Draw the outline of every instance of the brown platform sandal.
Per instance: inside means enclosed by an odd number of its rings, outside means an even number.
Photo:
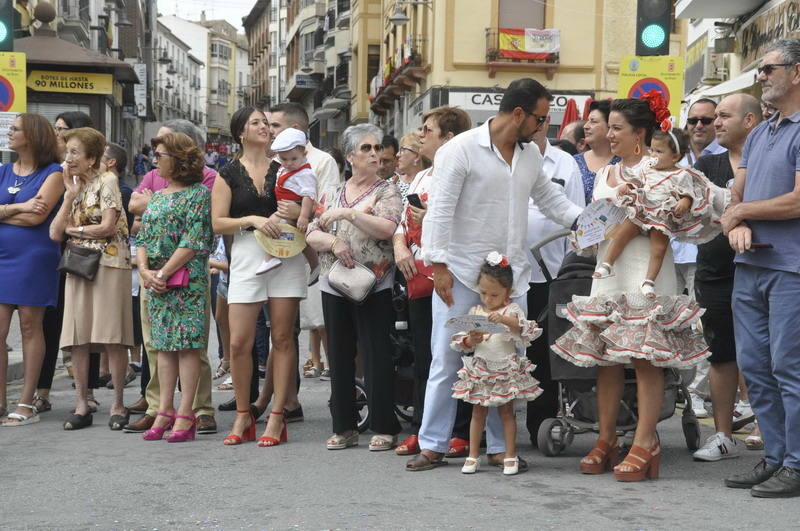
[[[580,462],[580,469],[583,474],[600,474],[610,470],[616,465],[619,457],[619,447],[616,438],[611,444],[602,439],[598,439],[589,454],[584,457],[584,459],[589,457],[599,459],[599,462],[591,463]]]
[[[627,456],[620,465],[614,468],[614,473],[617,481],[626,482],[635,482],[642,481],[646,477],[650,479],[658,479],[661,454],[660,444],[656,443],[656,447],[649,451],[642,447],[635,445],[632,446]],[[623,465],[634,469],[630,471],[619,470]]]

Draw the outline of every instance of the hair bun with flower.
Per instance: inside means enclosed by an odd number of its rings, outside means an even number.
[[[489,265],[497,267],[508,267],[509,263],[507,258],[498,252],[494,251],[488,254],[485,260]]]
[[[640,98],[648,102],[650,109],[654,114],[661,131],[669,135],[674,145],[676,152],[680,150],[680,146],[674,133],[672,132],[673,126],[669,109],[667,103],[659,91],[654,89],[642,94]]]

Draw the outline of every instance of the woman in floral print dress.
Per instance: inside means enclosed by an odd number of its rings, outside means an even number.
[[[189,137],[181,133],[170,133],[153,140],[154,155],[160,175],[168,181],[168,187],[154,194],[143,217],[141,229],[137,237],[139,272],[144,286],[152,292],[148,306],[151,322],[152,344],[161,354],[158,358],[158,375],[161,383],[158,415],[153,427],[142,436],[147,440],[161,439],[168,428],[173,427],[167,441],[180,442],[193,439],[196,431],[196,420],[192,407],[200,370],[200,355],[205,355],[209,314],[206,304],[209,285],[207,260],[213,245],[210,214],[210,192],[201,184],[203,161],[202,154]],[[181,401],[176,414],[172,403],[178,375],[182,384]],[[188,271],[188,284],[170,287],[170,277],[179,278],[184,271]]]

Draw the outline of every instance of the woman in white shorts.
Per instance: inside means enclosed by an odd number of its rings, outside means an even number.
[[[262,275],[254,274],[264,255],[253,234],[256,229],[271,237],[277,237],[280,231],[270,218],[277,210],[274,188],[277,167],[266,154],[272,139],[265,114],[254,107],[244,107],[232,115],[230,127],[233,136],[241,146],[240,156],[223,168],[212,192],[212,220],[215,234],[233,234],[228,293],[230,331],[231,368],[237,413],[231,432],[223,441],[227,446],[255,440],[255,420],[250,409],[250,382],[252,371],[251,353],[254,340],[257,315],[264,302],[268,302],[271,319],[271,337],[275,387],[271,411],[264,434],[259,440],[259,446],[274,446],[287,439],[283,411],[289,386],[292,384],[296,352],[293,337],[299,302],[307,293],[307,276],[303,254],[283,260],[283,265]]]

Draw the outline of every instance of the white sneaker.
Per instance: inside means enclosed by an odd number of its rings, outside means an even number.
[[[260,265],[256,271],[255,275],[262,275],[282,265],[282,263],[280,259],[274,257],[263,261]]]
[[[755,420],[755,416],[749,402],[739,401],[736,405],[733,414],[733,431],[737,431],[743,428]]]
[[[707,439],[705,445],[697,451],[693,453],[693,459],[700,461],[707,461],[712,462],[722,460],[720,459],[734,458],[739,456],[739,448],[735,439],[726,437],[724,433],[718,432]]]
[[[691,395],[691,403],[694,413],[697,418],[708,418],[709,414],[705,406],[705,403],[703,398],[697,395]]]

